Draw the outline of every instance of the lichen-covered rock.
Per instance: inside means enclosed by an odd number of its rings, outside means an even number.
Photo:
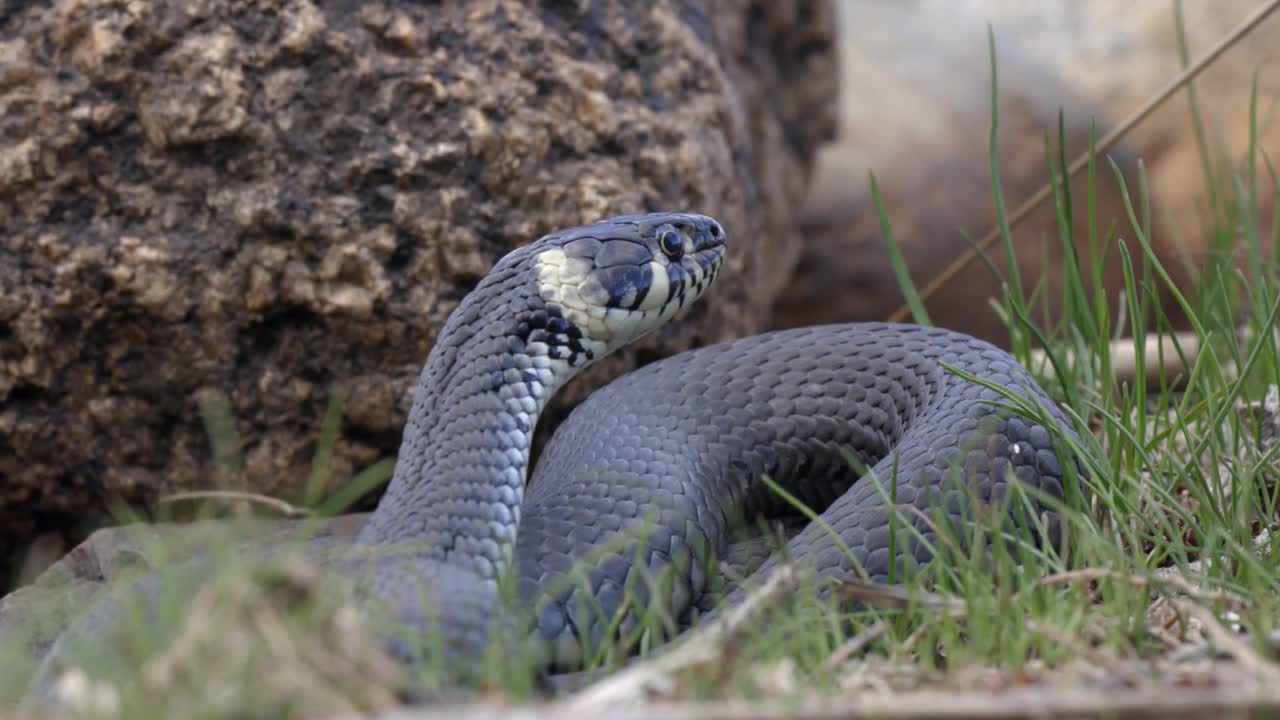
[[[445,316],[498,257],[548,231],[624,212],[686,208],[716,215],[730,232],[733,249],[721,282],[687,319],[594,369],[564,392],[543,432],[586,392],[641,360],[759,329],[799,250],[794,223],[815,147],[833,134],[835,79],[831,10],[826,3],[717,0],[646,3],[609,2],[315,3],[310,0],[63,0],[20,4],[0,18],[0,372],[0,544],[40,528],[64,528],[113,502],[145,503],[170,490],[210,485],[215,472],[197,400],[205,391],[225,392],[242,445],[242,479],[251,490],[292,497],[307,475],[330,391],[339,382],[352,391],[332,466],[337,477],[395,451],[414,380]]]
[[[807,246],[790,284],[777,299],[773,320],[775,327],[831,322],[887,319],[903,302],[870,191],[869,173],[874,172],[893,230],[918,288],[960,256],[997,224],[989,171],[990,69],[984,16],[936,2],[925,15],[903,4],[852,1],[841,6],[841,102],[839,139],[821,149],[811,190],[801,211]],[[1068,162],[1089,148],[1090,122],[1097,121],[1099,138],[1111,128],[1097,104],[1063,80],[1055,69],[1039,63],[1019,37],[997,32],[999,169],[1006,208],[1010,213],[1049,181],[1045,155],[1045,133],[1050,132],[1056,149],[1059,107],[1064,109]],[[1008,329],[989,303],[1002,294],[1000,283],[982,261],[975,261],[925,302],[933,323],[1007,345]],[[1060,310],[1062,249],[1053,205],[1046,202],[1013,232],[1019,269],[1026,293],[1042,283],[1037,306]],[[1138,254],[1117,182],[1106,157],[1097,162],[1096,219],[1103,241],[1114,227]],[[1089,263],[1087,182],[1082,174],[1072,185],[1076,250]],[[1102,265],[1102,280],[1113,302],[1124,284],[1118,251],[1113,241]],[[1137,197],[1136,157],[1132,147],[1123,142],[1107,154],[1125,171],[1133,197]],[[1000,245],[990,248],[990,260],[1006,278],[1010,271]],[[1173,263],[1169,271],[1180,279],[1180,267]]]

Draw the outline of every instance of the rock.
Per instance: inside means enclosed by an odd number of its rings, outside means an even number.
[[[0,669],[5,677],[25,677],[31,672],[33,659],[38,659],[77,616],[94,603],[105,589],[123,586],[119,581],[158,569],[171,568],[191,559],[206,556],[211,547],[249,557],[266,547],[290,548],[310,538],[346,543],[353,539],[368,514],[352,514],[329,518],[283,519],[247,516],[218,520],[209,519],[181,523],[131,524],[99,529],[41,573],[37,579],[0,598]]]
[[[247,571],[236,583],[266,573],[295,570],[313,573],[317,567],[305,554],[309,548],[323,553],[328,544],[348,545],[367,519],[367,513],[340,516],[291,519],[245,515],[178,523],[137,523],[100,529],[46,570],[35,581],[0,598],[0,706],[6,703],[5,695],[27,685],[50,647],[88,611],[111,597],[126,601],[148,575],[161,580],[170,598],[183,597],[183,601],[164,604],[159,616],[151,618],[145,630],[124,622],[104,630],[92,652],[115,652],[111,633],[122,632],[128,643],[144,643],[197,622],[213,632],[210,637],[223,637],[236,623],[229,618],[209,625],[209,613],[224,614],[229,607],[195,608],[217,583],[212,579],[232,577],[231,568]],[[175,652],[172,662],[189,660],[190,652]],[[179,623],[171,612],[189,616],[190,620]],[[251,564],[237,565],[249,558]]]
[[[624,212],[686,208],[720,217],[735,244],[724,278],[689,317],[594,369],[566,390],[540,429],[544,435],[586,392],[637,363],[710,341],[757,331],[798,256],[794,210],[804,193],[815,148],[834,133],[835,70],[828,3],[713,0],[664,4],[485,1],[440,5],[400,2],[319,4],[306,0],[61,0],[16,5],[0,23],[0,265],[0,547],[42,530],[64,530],[118,502],[146,505],[169,491],[213,486],[217,470],[204,421],[244,439],[226,455],[240,464],[221,484],[294,499],[307,474],[330,391],[344,385],[352,397],[332,462],[335,478],[395,453],[413,382],[442,322],[466,291],[506,252],[549,231]],[[223,393],[230,417],[201,418],[199,397]]]
[[[308,538],[333,539],[344,542],[352,539],[368,517],[368,513],[353,513],[328,518],[285,519],[272,517],[244,516],[176,523],[137,523],[99,529],[52,565],[30,585],[37,589],[54,589],[71,584],[108,584],[128,573],[140,573],[200,556],[213,547],[229,547],[241,543],[246,549],[281,546]]]
[[[903,302],[870,192],[869,173],[874,172],[897,240],[901,245],[915,284],[920,288],[970,247],[966,237],[977,241],[996,224],[987,151],[990,114],[990,75],[986,30],[979,19],[935,6],[927,16],[894,4],[861,2],[841,5],[842,96],[839,139],[822,149],[811,193],[802,210],[808,245],[791,283],[776,303],[774,321],[778,327],[827,322],[887,319]],[[1097,106],[1059,79],[1052,69],[1038,64],[1013,37],[997,36],[999,157],[1003,196],[1010,212],[1049,181],[1045,158],[1045,131],[1051,132],[1056,145],[1058,108],[1064,106],[1068,159],[1088,149],[1091,118],[1097,117],[1099,138],[1110,128]],[[934,323],[1007,345],[1009,334],[988,300],[1000,296],[1000,285],[983,262],[974,262],[925,303]],[[1044,205],[1014,231],[1019,271],[1026,291],[1041,281],[1044,268],[1060,266],[1062,253],[1052,205]],[[1129,228],[1124,206],[1110,166],[1098,161],[1097,215],[1099,227]],[[1077,251],[1088,258],[1086,184],[1083,178],[1072,184]],[[1114,248],[1104,264],[1104,284],[1112,297],[1123,287],[1120,263]],[[1057,312],[1062,277],[1053,271],[1045,279],[1048,304]],[[1133,149],[1123,143],[1109,154],[1127,172],[1136,167]],[[991,249],[991,258],[1004,276],[1010,275],[1000,245]]]

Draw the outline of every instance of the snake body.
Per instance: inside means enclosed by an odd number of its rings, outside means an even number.
[[[990,344],[947,330],[892,324],[840,324],[777,331],[680,353],[615,379],[577,407],[552,437],[525,487],[533,425],[551,394],[581,368],[657,327],[706,291],[721,267],[727,240],[718,222],[704,215],[659,213],[616,218],[550,235],[505,257],[452,315],[423,369],[392,482],[359,540],[372,546],[408,541],[420,549],[385,565],[372,590],[398,604],[405,619],[423,624],[421,594],[403,594],[413,578],[422,579],[455,646],[483,647],[501,570],[511,566],[521,602],[538,612],[530,632],[559,662],[571,663],[609,632],[627,632],[637,621],[636,609],[657,602],[675,618],[705,606],[717,558],[731,557],[761,520],[793,520],[798,513],[760,480],[766,475],[822,515],[787,539],[785,556],[811,564],[819,578],[849,574],[857,563],[876,580],[890,577],[889,508],[882,494],[896,472],[895,502],[925,511],[938,507],[959,521],[973,497],[989,504],[1003,497],[1013,479],[1056,499],[1064,496],[1064,472],[1046,427],[992,406],[999,394],[944,370],[943,362],[1036,400],[1065,427],[1065,417],[1011,356]],[[908,520],[921,534],[904,532],[896,564],[927,561],[933,526]],[[766,574],[779,559],[775,552],[744,568]],[[858,460],[881,484],[864,478],[850,458]]]
[[[896,559],[890,556],[890,485],[893,503],[962,520],[972,499],[995,503],[1015,480],[1054,498],[1063,498],[1068,477],[1046,427],[993,405],[999,393],[944,369],[944,362],[1039,403],[1056,425],[1068,426],[1062,413],[1011,356],[986,342],[942,329],[890,324],[839,324],[784,330],[716,344],[649,363],[596,391],[562,423],[530,474],[530,446],[538,416],[555,392],[583,368],[662,325],[703,295],[721,270],[728,244],[720,223],[702,214],[656,213],[622,216],[548,235],[503,257],[449,316],[421,372],[391,482],[351,552],[330,567],[359,575],[360,597],[392,612],[387,648],[411,660],[416,639],[435,633],[450,657],[475,659],[502,633],[533,639],[556,667],[572,665],[594,644],[635,627],[639,608],[657,605],[672,617],[687,619],[717,592],[741,593],[741,586],[717,581],[717,561],[727,560],[743,573],[768,574],[782,556],[759,543],[761,520],[789,527],[783,555],[813,568],[819,579],[848,575],[858,566],[880,581],[912,560],[926,563],[936,526],[909,512]],[[525,625],[506,622],[500,598],[505,577],[513,577],[516,599],[534,615]],[[101,602],[78,627],[80,636],[93,635],[120,610]],[[818,513],[821,523],[808,522],[761,479],[765,475]]]

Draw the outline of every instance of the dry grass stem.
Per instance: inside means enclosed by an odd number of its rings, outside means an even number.
[[[188,501],[211,500],[225,502],[229,504],[240,503],[254,504],[266,507],[287,518],[302,518],[309,517],[313,514],[307,509],[296,506],[281,499],[261,494],[238,491],[187,491],[168,495],[159,499],[159,504],[171,504]]]
[[[818,668],[819,673],[829,673],[835,671],[839,666],[858,653],[886,632],[890,625],[882,619],[873,623],[839,645],[822,663]]]
[[[961,599],[913,589],[904,586],[883,584],[854,578],[842,580],[836,590],[837,594],[844,599],[855,600],[877,608],[903,609],[913,604],[939,610],[965,610],[965,603]]]

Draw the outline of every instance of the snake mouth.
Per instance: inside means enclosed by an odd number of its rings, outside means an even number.
[[[666,291],[664,300],[659,279],[655,274],[654,288],[649,293],[650,301],[647,305],[643,302],[637,302],[633,309],[658,310],[664,319],[700,298],[714,280],[722,266],[726,248],[722,231],[714,237],[703,228],[692,237],[693,251],[666,266]]]

